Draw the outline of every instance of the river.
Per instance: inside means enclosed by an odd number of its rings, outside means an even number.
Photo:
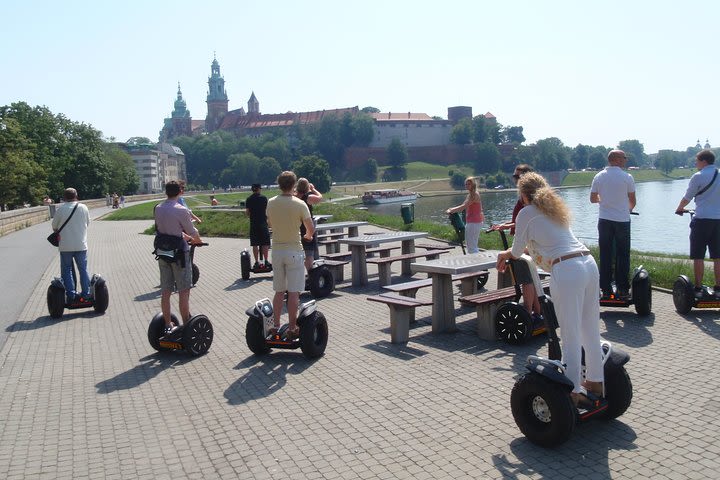
[[[681,254],[689,254],[689,216],[680,217],[674,214],[675,209],[686,190],[688,179],[662,182],[646,182],[636,184],[637,210],[641,215],[632,217],[631,244],[633,249],[642,251]],[[563,188],[558,190],[573,211],[573,221],[572,228],[576,236],[585,243],[597,245],[597,225],[598,205],[589,203],[590,187]],[[513,190],[485,192],[481,195],[487,225],[509,221],[513,207],[517,199],[517,192]],[[448,207],[460,204],[464,201],[465,195],[450,195],[418,198],[415,205],[415,218],[440,223],[449,223],[445,211]],[[386,204],[369,207],[369,211],[391,215],[400,215],[400,204]],[[687,208],[693,208],[695,203],[691,203]]]

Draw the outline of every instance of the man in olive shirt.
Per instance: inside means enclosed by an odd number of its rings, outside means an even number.
[[[302,223],[306,227],[305,239],[309,241],[313,238],[314,227],[308,207],[303,201],[293,195],[293,190],[297,180],[296,175],[290,171],[284,171],[278,176],[277,183],[282,193],[268,201],[267,212],[268,222],[273,229],[272,247],[273,265],[273,288],[275,292],[273,303],[274,324],[275,329],[279,328],[284,296],[287,291],[287,306],[289,321],[288,338],[297,337],[299,330],[297,326],[297,320],[299,301],[299,293],[304,290],[305,280],[304,251],[298,226]]]

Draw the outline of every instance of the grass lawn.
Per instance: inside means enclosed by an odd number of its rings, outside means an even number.
[[[696,171],[690,169],[675,169],[668,174],[666,174],[660,170],[644,169],[627,171],[631,174],[636,182],[646,182],[653,181],[674,180],[688,178]],[[563,181],[562,186],[587,186],[591,185],[593,178],[599,172],[595,171],[588,171],[586,172],[569,172]]]

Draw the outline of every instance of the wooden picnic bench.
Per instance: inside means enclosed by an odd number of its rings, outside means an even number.
[[[411,316],[411,312],[414,318],[415,307],[431,305],[433,301],[423,300],[419,300],[414,298],[388,293],[367,297],[367,300],[387,304],[390,310],[390,319],[391,343],[406,343],[409,338],[409,325]]]
[[[472,295],[463,296],[458,299],[463,305],[476,307],[477,315],[477,331],[479,336],[486,340],[495,340],[497,337],[495,329],[495,316],[499,306],[508,301],[515,298],[517,293],[515,287],[511,286],[496,290],[483,292]],[[543,280],[541,283],[544,290],[549,290],[549,280]]]
[[[418,290],[425,287],[432,286],[432,278],[416,280],[390,285],[382,287],[386,290],[411,298],[415,298]],[[486,271],[478,271],[452,275],[452,281],[460,281],[462,295],[471,295],[477,292],[477,278],[484,276],[486,277],[490,274]],[[415,322],[414,308],[410,313],[410,322]]]
[[[344,266],[350,262],[349,258],[345,260],[322,259],[323,263],[330,269],[333,275],[334,280],[336,284],[340,282],[344,281]]]
[[[365,253],[369,256],[375,253],[379,253],[381,257],[388,257],[391,251],[401,247],[395,246],[378,246],[380,247],[367,248]],[[323,255],[323,258],[332,259],[351,259],[351,251],[343,251],[345,252],[332,253]]]
[[[417,252],[401,254],[401,255],[376,258],[370,258],[365,261],[368,263],[372,263],[377,265],[379,270],[379,282],[380,286],[391,285],[391,264],[396,261],[410,260],[425,257],[427,260],[436,259],[442,254],[448,253],[448,250],[427,250],[424,252]]]
[[[446,244],[416,244],[415,246],[416,248],[420,248],[428,250],[451,250],[456,247]]]

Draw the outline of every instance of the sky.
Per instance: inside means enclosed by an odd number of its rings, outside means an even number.
[[[0,9],[4,34],[0,46],[0,106],[20,101],[48,107],[53,113],[88,124],[121,142],[138,135],[156,141],[164,119],[170,116],[179,83],[193,119],[205,119],[207,84],[213,55],[219,62],[229,100],[229,109],[245,108],[252,91],[256,94],[262,114],[373,106],[384,112],[420,112],[447,118],[448,106],[472,106],[474,116],[491,111],[504,126],[522,126],[528,143],[555,136],[572,148],[578,144],[616,146],[621,140],[638,139],[650,154],[662,149],[684,150],[699,141],[720,145],[718,82],[720,78],[717,25],[720,18],[720,1],[626,0],[622,1],[478,0],[344,0],[211,0],[77,1],[3,0]]]

